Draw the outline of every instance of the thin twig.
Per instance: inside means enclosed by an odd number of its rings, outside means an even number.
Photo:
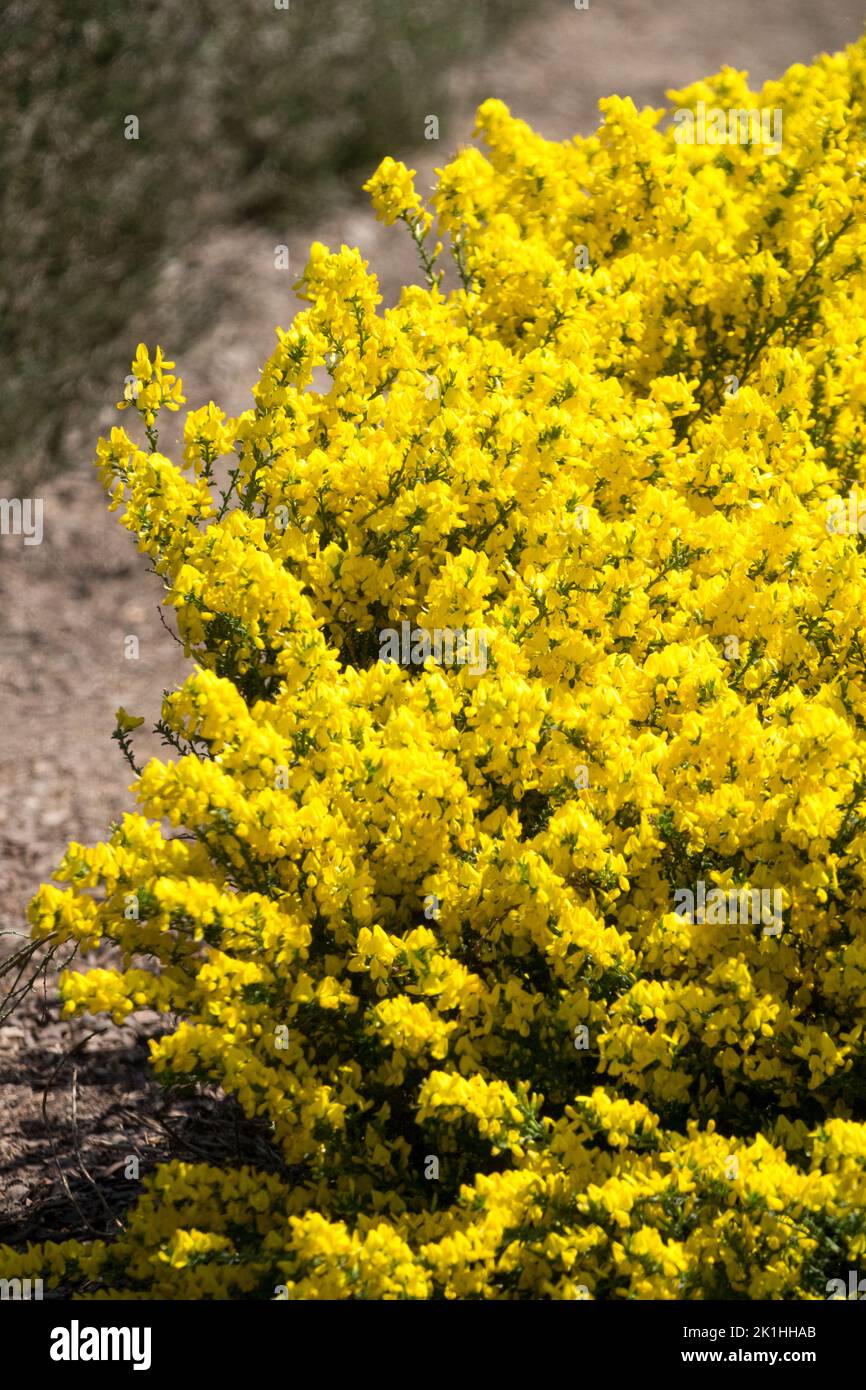
[[[58,1156],[52,1133],[47,1111],[48,1095],[56,1077],[65,1064],[88,1040],[101,1030],[94,1029],[65,1053],[61,1056],[48,1081],[43,1093],[41,1108],[43,1120],[60,1180],[68,1198],[74,1207],[84,1226],[95,1236],[100,1234],[85,1215],[72,1192]]]
[[[78,1133],[77,1104],[77,1085],[78,1069],[77,1065],[73,1067],[72,1090],[72,1107],[73,1141],[81,1172],[93,1188],[109,1219],[118,1229],[122,1229],[122,1223],[116,1216],[108,1205],[98,1185],[86,1167],[81,1151]]]
[[[211,1164],[214,1154],[208,1154],[190,1141],[181,1139],[170,1127],[156,1117],[137,1114],[122,1106],[117,1106],[120,1112],[133,1118],[139,1123],[156,1127],[169,1137],[174,1144],[182,1151],[187,1149]]]
[[[160,621],[164,628],[172,639],[179,645],[184,646],[182,639],[174,632],[170,628],[165,618],[162,605],[159,605],[157,610]]]

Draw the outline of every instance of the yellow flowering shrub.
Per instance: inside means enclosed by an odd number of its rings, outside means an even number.
[[[159,413],[184,401],[171,364],[139,347],[126,401],[144,420],[147,449],[118,427],[99,446],[99,469],[116,508],[163,581],[194,670],[165,700],[159,728],[177,756],[148,761],[133,784],[138,805],[96,849],[74,844],[29,909],[34,934],[118,947],[118,968],[71,971],[62,982],[66,1014],[164,1010],[167,1030],[150,1045],[157,1076],[215,1081],[272,1134],[273,1171],[170,1163],[150,1174],[117,1239],[4,1251],[11,1272],[46,1271],[78,1292],[166,1298],[826,1298],[827,1281],[866,1259],[866,653],[866,548],[855,518],[866,479],[866,41],[753,92],[733,69],[672,96],[677,104],[782,110],[783,145],[684,143],[660,113],[611,97],[594,136],[550,144],[491,100],[478,113],[486,150],[464,148],[444,169],[427,208],[404,167],[387,159],[367,185],[380,218],[407,224],[428,276],[382,313],[377,281],[356,250],[313,245],[302,286],[308,306],[279,337],[246,413],[229,420],[213,403],[187,417],[182,460],[158,452]],[[474,633],[474,660],[438,660],[426,636]],[[136,718],[121,710],[115,735],[132,757]],[[706,894],[706,912],[677,906],[682,891]]]

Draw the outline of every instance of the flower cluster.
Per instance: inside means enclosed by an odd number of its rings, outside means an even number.
[[[48,1271],[80,1290],[160,1297],[424,1298],[824,1298],[828,1280],[866,1257],[866,653],[866,551],[858,533],[827,529],[827,502],[866,484],[866,42],[752,91],[734,70],[671,95],[676,104],[784,110],[783,148],[679,143],[660,113],[611,97],[594,136],[549,144],[492,100],[478,114],[487,152],[466,147],[442,171],[427,212],[405,168],[388,159],[368,185],[379,216],[407,221],[428,276],[383,313],[376,279],[356,250],[313,247],[302,287],[307,307],[279,337],[247,411],[232,421],[211,405],[189,417],[179,464],[115,429],[98,456],[113,503],[162,578],[194,671],[163,705],[161,731],[178,756],[148,762],[134,784],[138,805],[96,849],[74,844],[29,909],[34,933],[116,946],[118,968],[72,971],[63,980],[66,1014],[161,1009],[167,1025],[150,1050],[163,1079],[209,1078],[270,1130],[274,1170],[166,1164],[151,1174],[116,1239],[3,1252],[4,1272]],[[403,625],[484,632],[486,667],[379,661],[380,633]],[[675,911],[676,892],[695,886],[780,894],[778,932],[743,914],[696,921]],[[181,388],[140,348],[134,401],[149,431]],[[433,234],[451,245],[453,278],[442,275]]]

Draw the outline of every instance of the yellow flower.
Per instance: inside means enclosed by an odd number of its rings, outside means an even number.
[[[171,756],[150,758],[135,782],[137,804],[96,847],[73,844],[28,909],[35,940],[114,948],[100,965],[71,961],[60,980],[64,1014],[160,1012],[151,1065],[166,1081],[207,1082],[232,1098],[273,1149],[247,1165],[161,1164],[110,1241],[0,1251],[2,1271],[44,1268],[71,1291],[172,1298],[825,1298],[826,1271],[854,1267],[866,1250],[865,1128],[854,1101],[866,1057],[866,787],[862,461],[866,454],[865,41],[753,90],[732,68],[671,97],[682,108],[783,109],[784,144],[687,142],[664,113],[612,96],[593,135],[549,143],[493,100],[477,114],[484,148],[465,148],[440,172],[430,205],[455,257],[454,288],[444,289],[426,240],[432,221],[404,165],[386,158],[366,185],[380,220],[406,222],[427,278],[385,309],[376,276],[356,249],[313,244],[299,289],[305,308],[277,338],[244,415],[229,419],[214,402],[187,414],[179,461],[157,450],[155,417],[184,401],[171,361],[139,344],[128,393],[148,433],[146,451],[118,427],[97,445],[97,467],[114,508],[161,580],[192,670],[164,699],[158,727]],[[119,709],[116,733],[125,737],[144,721]]]
[[[124,733],[128,733],[141,726],[144,722],[144,717],[131,716],[126,711],[122,705],[115,713],[115,721],[116,727]]]

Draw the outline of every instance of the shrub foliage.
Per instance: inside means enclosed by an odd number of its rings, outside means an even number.
[[[149,1176],[117,1239],[4,1252],[10,1270],[52,1271],[73,1289],[168,1297],[413,1298],[815,1298],[866,1255],[866,808],[863,540],[856,525],[831,524],[863,482],[866,415],[863,183],[866,43],[752,91],[732,69],[671,96],[678,105],[782,109],[783,146],[680,144],[660,113],[611,97],[591,138],[549,144],[491,100],[478,113],[487,153],[466,147],[443,169],[428,209],[403,166],[386,159],[367,186],[381,218],[407,224],[429,276],[382,314],[376,279],[354,249],[313,245],[302,287],[309,307],[279,337],[245,414],[229,420],[212,404],[187,415],[182,460],[159,453],[159,412],[183,404],[172,364],[140,347],[134,365],[146,447],[118,428],[99,444],[99,469],[123,521],[162,578],[194,670],[164,702],[160,728],[177,755],[149,761],[135,781],[137,806],[96,849],[74,844],[29,909],[34,932],[120,948],[120,968],[72,971],[62,980],[66,1014],[164,1010],[167,1030],[150,1047],[158,1076],[215,1081],[271,1129],[272,1170],[168,1163]],[[477,633],[486,663],[380,659],[385,631]],[[674,910],[678,894],[703,884],[707,911]],[[762,893],[780,909],[769,919],[736,909]],[[135,720],[121,711],[117,735],[133,758]]]

